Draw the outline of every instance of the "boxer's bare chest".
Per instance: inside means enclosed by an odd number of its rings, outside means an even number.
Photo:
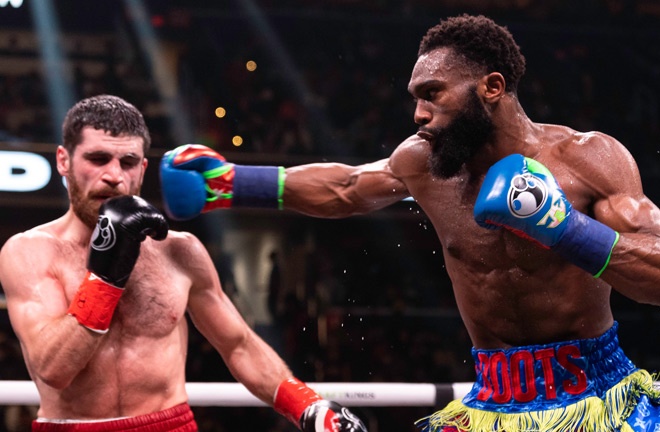
[[[143,243],[138,261],[135,266],[115,311],[110,328],[121,331],[124,336],[143,336],[160,337],[171,333],[183,317],[185,312],[189,287],[188,279],[181,274],[168,256],[161,248],[149,247]],[[86,273],[87,249],[63,242],[59,261],[54,276],[61,280],[65,288],[68,300],[72,299]]]
[[[486,271],[505,268],[509,266],[520,266],[527,267],[534,264],[538,255],[544,253],[538,246],[509,232],[500,229],[492,230],[481,227],[475,222],[473,210],[481,185],[481,179],[471,180],[463,177],[446,180],[435,180],[431,186],[424,188],[417,198],[425,213],[432,222],[446,255],[454,259],[462,265],[478,271],[482,270]]]

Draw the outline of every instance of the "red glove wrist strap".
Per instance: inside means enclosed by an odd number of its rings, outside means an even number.
[[[290,378],[281,382],[276,391],[274,398],[274,409],[288,419],[297,426],[299,426],[299,422],[302,415],[306,408],[313,403],[323,398],[302,382],[295,378]]]
[[[69,307],[68,313],[76,318],[80,324],[95,332],[102,333],[107,332],[116,306],[124,290],[107,283],[94,274],[88,271],[85,277]]]

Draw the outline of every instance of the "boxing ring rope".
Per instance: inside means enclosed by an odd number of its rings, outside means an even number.
[[[306,383],[326,399],[333,400],[345,406],[442,406],[454,399],[461,398],[467,394],[472,386],[470,382],[458,383],[340,383]],[[266,405],[254,396],[241,383],[220,383],[188,382],[186,385],[190,406],[219,406],[262,407]],[[31,381],[0,381],[0,405],[39,405],[39,398],[35,384]],[[4,295],[0,292],[0,310],[7,308]]]
[[[345,406],[363,407],[372,406],[440,406],[467,394],[472,386],[469,382],[457,383],[345,383],[336,382],[332,383],[306,383],[323,397],[337,402]],[[255,397],[241,383],[225,383],[187,382],[186,387],[190,406],[263,407],[267,405]],[[35,406],[39,405],[39,397],[34,381],[0,380],[0,405],[22,405]],[[4,295],[0,292],[0,310],[7,308]]]
[[[471,389],[472,383],[449,383],[443,384],[421,383],[338,383],[306,383],[313,389],[325,398],[339,403],[345,406],[441,406],[456,398],[461,398]],[[254,396],[240,383],[218,383],[190,382],[186,384],[190,406],[220,406],[263,407],[267,405]],[[35,384],[31,381],[0,381],[0,405],[39,405],[39,398]]]

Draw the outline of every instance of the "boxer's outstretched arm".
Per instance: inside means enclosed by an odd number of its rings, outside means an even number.
[[[287,169],[283,198],[284,208],[315,217],[337,218],[366,213],[384,208],[409,196],[407,189],[403,183],[393,175],[389,165],[389,158],[372,163],[355,166],[336,163],[322,163],[303,165]]]
[[[233,164],[212,149],[198,144],[187,144],[165,153],[160,164],[161,189],[166,212],[172,218],[178,220],[192,219],[202,213],[218,209],[241,207],[283,208],[318,217],[337,218],[368,212],[382,208],[410,196],[403,182],[393,174],[390,164],[391,159],[385,159],[372,163],[355,166],[336,163],[317,163],[288,168],[273,166],[254,166]]]
[[[328,218],[338,218],[371,212],[385,207],[411,196],[407,184],[418,183],[429,175],[428,168],[429,147],[427,142],[416,135],[412,135],[399,144],[390,157],[371,163],[354,166],[336,163],[319,163],[287,168],[283,198],[284,208],[312,216]]]

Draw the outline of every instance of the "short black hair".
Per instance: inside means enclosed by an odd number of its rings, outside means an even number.
[[[120,97],[109,95],[98,95],[78,101],[67,113],[63,122],[62,128],[63,146],[71,154],[82,139],[81,131],[84,127],[89,126],[109,133],[113,136],[134,136],[143,138],[143,147],[145,155],[151,144],[150,134],[140,111],[134,106]]]
[[[438,48],[445,47],[451,48],[456,54],[463,57],[477,66],[485,68],[485,73],[498,72],[502,74],[506,82],[506,92],[517,93],[518,84],[525,71],[525,59],[513,37],[507,28],[496,24],[493,20],[482,15],[474,16],[465,14],[441,20],[440,23],[430,28],[420,42],[418,57]]]

